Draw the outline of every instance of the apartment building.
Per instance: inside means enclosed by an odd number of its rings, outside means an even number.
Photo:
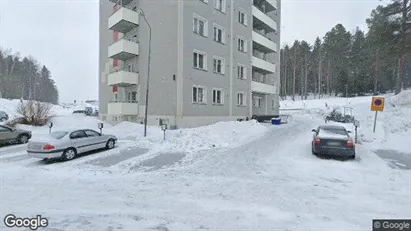
[[[107,0],[103,0],[100,5],[99,104],[100,118],[114,124],[123,121],[143,123],[144,119],[147,79],[150,59],[148,118],[148,125],[157,125],[164,123],[177,128],[199,126],[224,121],[250,118],[254,115],[279,115],[280,25],[280,0]]]

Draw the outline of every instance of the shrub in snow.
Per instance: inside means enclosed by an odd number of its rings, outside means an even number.
[[[43,126],[47,124],[52,117],[51,113],[52,105],[48,103],[44,103],[35,101],[23,101],[17,106],[16,111],[17,115],[18,113],[18,117],[10,122],[9,121],[9,125],[22,124],[38,126]]]

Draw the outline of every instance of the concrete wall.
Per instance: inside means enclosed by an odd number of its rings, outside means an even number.
[[[177,55],[178,39],[177,35],[178,19],[178,0],[161,1],[161,5],[158,1],[146,0],[139,0],[138,5],[144,12],[151,27],[151,58],[149,91],[149,100],[148,115],[160,115],[175,116],[176,112],[176,80],[172,77],[177,74]],[[147,79],[148,63],[149,28],[141,15],[140,18],[140,25],[137,30],[137,34],[140,45],[140,54],[138,58],[138,64],[140,79],[139,94],[140,92],[139,101],[141,108],[139,117],[144,119],[145,96]]]
[[[109,15],[113,12],[112,4],[106,1],[100,3],[99,6],[99,65],[99,111],[100,115],[107,114],[107,104],[111,97],[111,88],[107,84],[107,75],[108,67],[107,65],[109,61],[108,56],[108,47],[112,40],[112,32],[108,28],[108,19]]]

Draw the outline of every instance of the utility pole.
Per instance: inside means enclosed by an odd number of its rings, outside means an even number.
[[[149,89],[150,71],[151,53],[151,28],[150,24],[149,24],[144,12],[141,8],[140,10],[140,15],[144,17],[143,18],[145,21],[149,29],[149,39],[148,54],[148,58],[147,77],[146,88],[145,105],[145,109],[144,128],[144,137],[146,137],[147,133],[147,125],[148,109],[149,99],[148,101],[149,95]]]

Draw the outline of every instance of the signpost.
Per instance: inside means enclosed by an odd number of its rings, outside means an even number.
[[[53,122],[51,122],[48,127],[49,127],[49,135],[51,132],[51,130],[53,126]]]
[[[355,132],[355,143],[358,143],[357,134],[357,129],[360,125],[360,122],[358,120],[354,120]]]
[[[161,128],[163,131],[163,140],[165,140],[165,133],[167,129],[167,124],[163,124],[162,123]]]
[[[102,133],[103,123],[98,123],[98,127],[100,131],[101,135]]]
[[[376,123],[377,115],[379,111],[382,112],[384,108],[385,98],[383,97],[372,97],[371,110],[371,111],[375,111],[375,115],[374,122],[373,132],[375,133]]]

